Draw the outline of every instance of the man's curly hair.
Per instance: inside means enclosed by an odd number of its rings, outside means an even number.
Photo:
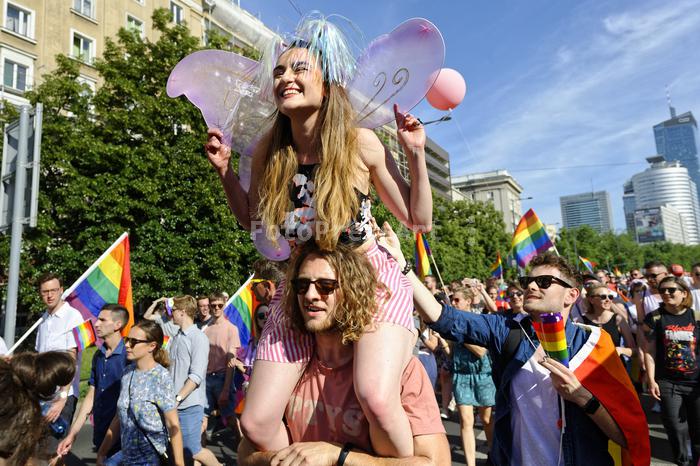
[[[307,332],[298,299],[292,285],[292,280],[297,278],[302,264],[308,259],[317,257],[326,260],[335,272],[340,287],[336,290],[336,306],[332,316],[336,322],[335,328],[341,335],[343,344],[358,341],[366,330],[371,328],[379,303],[390,297],[390,291],[384,284],[378,281],[377,273],[364,254],[360,254],[350,247],[338,244],[334,250],[321,250],[313,241],[309,241],[295,251],[287,271],[287,280],[284,293],[284,308],[293,326],[303,332]]]
[[[558,269],[562,277],[566,279],[576,288],[580,288],[580,281],[578,272],[574,268],[566,259],[550,252],[546,252],[536,256],[529,262],[528,266],[530,270],[539,266],[549,266]]]

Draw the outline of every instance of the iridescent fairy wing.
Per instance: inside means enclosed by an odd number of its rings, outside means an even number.
[[[357,125],[366,128],[376,128],[394,120],[393,105],[396,103],[402,112],[408,112],[421,101],[434,82],[443,64],[445,50],[443,38],[436,26],[426,19],[416,18],[405,21],[389,33],[378,37],[372,41],[357,62],[356,74],[348,88],[350,99],[357,114]]]
[[[246,191],[249,185],[250,159],[256,139],[264,132],[274,108],[272,104],[260,98],[258,94],[260,88],[256,85],[259,63],[235,53],[218,50],[204,50],[190,54],[179,62],[170,74],[166,90],[169,97],[176,97],[184,94],[192,104],[199,108],[208,126],[219,128],[224,134],[223,141],[242,156],[239,162],[239,175]]]

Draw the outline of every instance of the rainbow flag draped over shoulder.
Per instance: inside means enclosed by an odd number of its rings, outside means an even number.
[[[595,396],[610,414],[622,431],[627,442],[627,448],[622,448],[614,442],[609,442],[609,451],[617,465],[645,466],[650,464],[650,452],[649,431],[645,415],[634,387],[624,368],[609,334],[594,326],[583,326],[589,334],[585,344],[571,360],[570,366],[581,384]]]
[[[64,292],[62,299],[81,312],[84,319],[94,321],[105,304],[114,303],[123,305],[129,311],[129,324],[122,330],[122,335],[126,335],[134,322],[132,291],[130,268],[130,251],[128,233],[125,232],[93,263],[73,285]]]
[[[415,242],[415,267],[416,273],[422,280],[428,275],[432,275],[429,258],[432,254],[427,240],[422,232],[417,232]]]
[[[497,278],[502,278],[503,274],[502,260],[501,259],[500,252],[497,252],[497,257],[496,261],[490,268],[490,273],[492,277]]]
[[[253,291],[252,287],[259,279],[254,280],[252,274],[246,281],[229,299],[224,307],[224,314],[238,329],[241,346],[240,352],[243,353],[249,346],[254,335],[253,314],[260,303],[257,300]]]
[[[546,251],[554,245],[548,236],[542,223],[531,208],[522,217],[514,233],[512,241],[512,246],[513,254],[517,261],[520,267],[525,268],[531,259],[538,254]]]
[[[95,343],[96,339],[95,331],[91,320],[86,320],[86,321],[72,329],[72,333],[76,342],[77,347],[78,351],[81,351]]]
[[[595,274],[594,269],[595,264],[591,261],[585,257],[579,256],[579,258],[584,265],[591,274]]]

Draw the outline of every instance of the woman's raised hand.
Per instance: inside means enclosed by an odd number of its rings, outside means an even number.
[[[403,113],[399,111],[397,104],[394,104],[394,110],[397,127],[397,134],[399,141],[404,147],[405,149],[414,150],[416,149],[423,150],[425,146],[426,136],[424,126],[418,118],[408,113]]]
[[[231,148],[222,142],[223,134],[221,130],[217,128],[209,128],[207,132],[208,140],[204,147],[209,161],[222,178],[225,175],[230,165],[231,152]]]

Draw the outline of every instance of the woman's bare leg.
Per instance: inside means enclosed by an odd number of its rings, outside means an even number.
[[[287,433],[282,421],[283,415],[288,402],[295,387],[303,372],[304,363],[285,363],[260,360],[255,360],[246,397],[244,410],[240,418],[241,429],[246,438],[258,448],[262,450],[279,450],[289,445]]]
[[[415,335],[406,328],[398,325],[379,322],[375,330],[366,332],[355,345],[354,354],[354,386],[356,394],[370,425],[370,434],[374,450],[381,456],[405,457],[413,455],[413,438],[407,416],[401,404],[401,377],[411,354],[411,349],[415,342]]]
[[[473,407],[469,405],[458,405],[460,417],[461,436],[466,463],[467,466],[475,466],[476,448],[474,430],[474,418]]]

